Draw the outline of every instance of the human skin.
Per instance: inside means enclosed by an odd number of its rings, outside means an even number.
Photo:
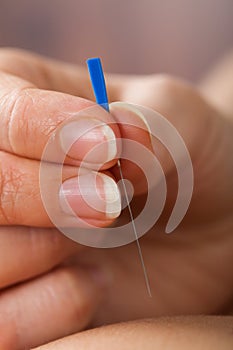
[[[210,96],[204,98],[197,88],[176,79],[164,76],[140,77],[107,76],[110,101],[124,100],[150,107],[165,116],[176,128],[185,141],[193,162],[195,184],[191,205],[184,220],[171,236],[164,235],[164,227],[176,195],[177,184],[174,164],[165,149],[158,142],[156,155],[165,170],[168,186],[168,201],[163,215],[156,225],[140,240],[152,289],[153,298],[148,298],[135,245],[131,244],[120,248],[103,250],[84,247],[67,239],[52,226],[40,198],[38,175],[40,158],[49,136],[60,127],[61,122],[69,122],[70,115],[93,105],[90,83],[85,69],[46,60],[31,54],[15,50],[2,50],[0,54],[1,82],[1,139],[0,144],[1,182],[1,261],[0,284],[2,291],[0,302],[1,318],[1,345],[3,349],[18,349],[36,346],[91,326],[142,318],[184,314],[223,314],[231,312],[233,283],[231,268],[233,259],[232,252],[232,194],[233,164],[230,151],[232,147],[232,122],[223,108],[214,105]],[[150,138],[146,131],[137,127],[127,128],[121,119],[128,116],[128,111],[112,107],[110,116],[99,107],[97,118],[110,125],[116,137],[131,138],[150,149]],[[84,208],[83,216],[97,226],[103,226],[114,222],[114,218],[109,219],[103,212],[88,212],[88,208]],[[83,154],[81,150],[76,159],[67,157],[65,161],[64,180],[75,176]],[[135,188],[142,194],[144,189],[139,176],[128,162],[122,162],[123,171],[134,184],[141,184]],[[116,159],[114,158],[103,164],[102,170],[112,179],[117,178]],[[87,149],[93,147],[93,142],[87,140],[81,144]],[[90,162],[88,167],[95,170],[95,165]],[[50,158],[49,167],[56,160]],[[132,119],[140,124],[135,114]],[[101,135],[99,143],[104,141]],[[115,119],[119,124],[112,124]],[[58,153],[62,151],[58,146]]]
[[[92,350],[119,349],[130,350],[132,349],[139,350],[143,349],[148,350],[186,350],[200,350],[208,349],[219,350],[217,349],[231,350],[233,345],[233,317],[202,316],[190,317],[191,316],[181,317],[166,317],[162,318],[133,321],[126,323],[120,323],[90,330],[79,333],[38,348],[37,350],[65,350],[85,349]]]

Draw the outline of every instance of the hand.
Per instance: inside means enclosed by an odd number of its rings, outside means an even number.
[[[79,251],[73,259],[74,266],[97,266],[108,279],[108,288],[105,292],[104,303],[97,307],[99,301],[93,301],[94,306],[89,313],[93,325],[141,317],[147,317],[168,314],[218,312],[229,310],[232,290],[232,282],[230,270],[232,259],[231,251],[232,237],[231,207],[232,165],[231,161],[226,162],[226,155],[232,145],[231,141],[232,125],[230,121],[225,120],[221,113],[214,109],[193,89],[185,84],[166,78],[157,77],[136,79],[125,77],[109,77],[109,91],[111,100],[126,100],[151,107],[158,111],[171,120],[186,142],[194,164],[195,185],[193,201],[182,225],[169,237],[164,234],[164,223],[174,196],[174,167],[169,157],[159,143],[157,155],[166,172],[168,184],[168,207],[163,218],[141,241],[142,248],[152,287],[154,298],[148,299],[135,244],[105,251],[88,248]],[[19,214],[24,201],[31,198],[27,195],[3,202],[10,205],[19,203],[12,216],[6,209],[12,207],[2,206],[11,220],[6,220],[5,224],[19,224],[41,226],[51,225],[39,197],[38,178],[38,161],[36,172],[31,172],[36,159],[39,160],[45,144],[53,131],[59,129],[59,123],[69,121],[70,113],[74,113],[93,104],[89,101],[67,95],[36,89],[34,85],[29,92],[30,108],[26,108],[31,127],[25,124],[33,138],[28,137],[26,146],[21,142],[14,145],[19,157],[34,158],[24,170],[21,161],[17,163],[14,157],[14,168],[23,170],[23,184],[29,185],[29,194],[33,188],[36,201],[30,201],[24,208],[30,207],[32,216]],[[32,81],[38,88],[59,90],[91,99],[90,86],[86,72],[82,70],[44,60],[24,53],[7,52],[2,55],[1,65],[7,82],[14,81],[8,92],[17,93],[12,98],[21,90],[12,89],[15,84],[22,83],[21,79]],[[138,120],[137,116],[128,115],[128,111],[112,108],[112,114],[119,124],[120,133],[115,124],[112,128],[115,135],[132,138],[150,148],[150,136],[137,127],[126,130],[121,115]],[[74,331],[71,321],[64,331],[66,320],[62,320],[62,326],[56,333],[48,331],[46,340],[42,335],[34,337],[34,333],[21,335],[21,344],[35,345]],[[77,172],[76,166],[85,154],[81,154],[79,159],[67,158],[64,173],[67,178],[73,177]],[[122,162],[123,171],[134,184],[138,182],[140,174],[131,170],[129,162]],[[113,221],[102,215],[100,219],[98,211],[89,216],[89,221],[96,215],[95,225],[106,225]],[[116,159],[104,164],[108,176],[117,176],[117,170],[114,166]],[[99,108],[97,119],[112,123],[111,117]],[[12,156],[4,144],[3,156],[7,163]],[[47,115],[50,107],[55,107],[55,112],[48,121]],[[20,140],[16,125],[12,140]],[[143,185],[135,190],[143,193]],[[210,223],[214,214],[215,220],[214,225]],[[55,157],[62,152],[60,146]],[[213,153],[217,144],[218,154]],[[19,193],[15,189],[8,194]],[[34,138],[39,141],[35,146]],[[219,260],[213,259],[218,254]],[[49,162],[57,161],[56,157]],[[82,207],[77,204],[76,210]],[[9,109],[5,107],[6,115]],[[17,108],[19,104],[13,103]]]
[[[79,333],[38,348],[36,350],[73,350],[83,348],[90,350],[121,349],[128,350],[132,349],[137,350],[145,349],[146,350],[151,350],[155,349],[160,350],[186,350],[209,349],[216,350],[221,349],[228,350],[232,349],[233,343],[232,331],[233,317],[214,317],[208,316],[204,317],[200,316],[198,317],[182,317],[150,319],[117,324],[98,328]]]
[[[62,122],[68,120],[75,113],[94,104],[88,100],[63,93],[44,90],[49,89],[72,91],[78,78],[80,85],[80,96],[84,93],[81,73],[72,80],[72,72],[69,67],[62,74],[60,64],[42,60],[36,56],[13,50],[0,50],[0,102],[1,108],[0,131],[0,286],[1,290],[0,307],[0,349],[23,349],[43,343],[85,328],[90,322],[94,313],[104,294],[103,280],[101,282],[101,273],[90,264],[85,267],[67,262],[71,256],[80,252],[83,247],[71,241],[54,229],[41,200],[39,184],[39,168],[41,155],[45,145],[53,132]],[[88,206],[80,204],[81,196],[77,196],[74,209],[85,222],[92,221],[98,226],[109,225],[119,213],[119,208],[108,215],[105,210],[105,201],[96,196],[97,203],[102,211],[89,210]],[[71,151],[75,152],[77,159],[66,157],[62,181],[66,182],[66,190],[73,186],[71,180],[77,173],[78,165],[88,148],[92,148],[96,141],[82,139]],[[64,152],[58,134],[54,144],[56,150],[48,161],[48,169],[56,168],[59,156]],[[104,198],[104,184],[117,189],[114,181],[108,175],[103,175],[97,185]],[[95,178],[90,169],[83,176],[89,186],[95,185]],[[111,120],[111,116],[99,107],[99,120],[103,119],[106,124]],[[58,209],[60,217],[69,221],[71,216],[64,212],[61,205]],[[52,177],[47,180],[50,189],[57,180]],[[110,131],[111,136],[118,133],[116,124]],[[104,146],[100,158],[107,155],[107,150]],[[100,135],[97,141],[102,142],[107,134]],[[97,193],[91,192],[94,197]]]
[[[0,302],[1,326],[0,346],[5,349],[16,349],[34,346],[87,327],[104,295],[104,278],[94,263],[82,265],[71,262],[70,257],[78,254],[84,248],[69,240],[55,230],[41,200],[39,182],[39,170],[40,160],[45,146],[55,130],[54,151],[46,160],[49,172],[55,176],[48,177],[48,194],[57,182],[56,167],[64,153],[63,147],[74,127],[74,114],[95,104],[89,100],[45,89],[52,89],[73,92],[77,79],[80,84],[80,92],[76,91],[81,97],[87,88],[88,77],[82,78],[83,71],[79,70],[75,78],[71,69],[65,65],[41,59],[36,56],[15,50],[0,50],[0,98],[1,108],[0,131],[0,241],[0,259],[1,267],[0,278],[1,298]],[[112,152],[105,143],[98,153],[92,153],[82,178],[82,184],[86,181],[87,192],[100,210],[94,210],[85,204],[79,192],[72,193],[74,186],[72,181],[76,179],[78,167],[87,152],[97,144],[102,144],[109,134],[113,145],[115,136],[120,135],[117,125],[112,123],[113,117],[96,105],[97,114],[95,120],[104,123],[104,134],[101,134],[101,128],[95,129],[95,138],[82,138],[72,147],[63,167],[63,191],[60,204],[57,208],[57,214],[67,226],[74,218],[63,210],[62,202],[65,191],[72,208],[80,216],[80,225],[91,223],[98,227],[111,224],[120,213],[120,207],[116,200],[116,206],[106,208],[105,195],[109,195],[111,187],[114,195],[118,195],[117,187],[110,172],[92,174],[96,167],[96,160],[103,163],[102,169],[109,169],[116,163],[117,144]],[[76,126],[78,135],[86,123],[90,126],[91,118],[84,115],[80,125]],[[99,176],[97,187],[103,199],[94,191],[90,192],[90,187],[96,185],[96,175]],[[108,193],[103,192],[107,186]],[[43,326],[47,324],[45,333]],[[55,200],[51,195],[52,204]],[[63,122],[65,127],[60,127]],[[24,330],[30,328],[30,332]]]
[[[232,233],[233,225],[232,211],[233,203],[232,191],[233,187],[233,161],[231,153],[233,146],[232,134],[233,130],[232,120],[225,117],[224,113],[212,107],[195,88],[172,78],[160,76],[141,78],[109,78],[109,89],[112,82],[115,93],[114,98],[147,106],[159,112],[169,120],[179,132],[186,144],[192,159],[194,174],[194,189],[191,204],[181,225],[170,235],[164,234],[165,226],[177,193],[176,172],[175,166],[164,147],[158,141],[155,145],[155,152],[166,173],[168,188],[167,202],[164,213],[155,226],[140,241],[152,289],[153,299],[148,297],[135,243],[133,244],[112,250],[84,252],[78,255],[78,261],[83,263],[93,261],[98,262],[113,278],[105,298],[105,303],[99,310],[93,322],[93,326],[112,322],[164,315],[191,314],[222,314],[229,313],[233,310],[232,302],[233,280],[231,270],[233,259],[232,251],[233,241]],[[124,109],[113,105],[111,112],[118,121],[123,137],[136,138],[132,135],[125,131],[121,123],[130,114]],[[135,172],[130,173],[127,161],[122,163],[123,173],[135,183],[140,182],[135,177]],[[138,213],[137,202],[132,210]],[[139,141],[141,135],[136,134]],[[140,195],[138,202],[142,200]]]

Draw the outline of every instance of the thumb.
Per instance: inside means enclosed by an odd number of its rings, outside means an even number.
[[[147,176],[149,172],[151,172],[153,165],[156,161],[155,154],[155,148],[159,148],[155,144],[150,124],[148,121],[148,113],[156,113],[152,110],[143,108],[143,107],[121,102],[117,102],[110,104],[110,112],[117,124],[120,131],[122,148],[121,157],[121,166],[124,179],[125,178],[131,182],[134,188],[135,194],[142,194],[146,192],[148,187],[148,181]],[[115,177],[119,179],[118,167],[113,168]],[[159,179],[155,174],[153,181],[153,185],[156,184]]]
[[[115,103],[110,106],[111,113],[117,120],[121,135],[122,153],[120,158],[123,158],[122,165],[122,169],[123,177],[130,181],[133,186],[133,191],[128,184],[129,189],[128,198],[132,193],[140,195],[147,194],[138,198],[137,207],[145,203],[150,203],[151,207],[154,212],[160,212],[163,208],[167,198],[168,210],[174,205],[166,230],[167,232],[171,232],[179,223],[185,214],[191,200],[193,184],[193,170],[190,156],[184,141],[179,133],[173,125],[165,117],[151,109],[146,108],[138,105],[137,106],[121,103]],[[177,173],[177,178],[173,174]],[[125,189],[123,183],[123,191]]]

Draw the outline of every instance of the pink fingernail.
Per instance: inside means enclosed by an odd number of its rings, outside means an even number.
[[[113,219],[119,216],[121,209],[121,199],[119,190],[114,180],[105,174],[88,171],[85,174],[78,177],[69,179],[64,182],[60,190],[60,204],[63,211],[70,215],[77,215],[78,217],[98,219]]]
[[[96,119],[86,118],[81,118],[65,125],[60,131],[60,142],[63,152],[72,158],[79,160],[84,160],[85,162],[96,163],[105,163],[112,160],[116,157],[117,153],[117,145],[115,135],[111,127],[104,123]]]

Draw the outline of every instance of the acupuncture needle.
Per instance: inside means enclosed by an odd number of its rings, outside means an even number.
[[[97,104],[104,108],[109,113],[109,106],[107,93],[104,75],[102,66],[100,58],[89,58],[86,62],[87,64],[91,82]],[[146,286],[149,297],[152,297],[152,295],[148,276],[141,248],[134,219],[129,199],[124,179],[120,160],[118,159],[117,163],[124,193],[125,196],[131,222],[136,242],[139,256],[144,276]]]

